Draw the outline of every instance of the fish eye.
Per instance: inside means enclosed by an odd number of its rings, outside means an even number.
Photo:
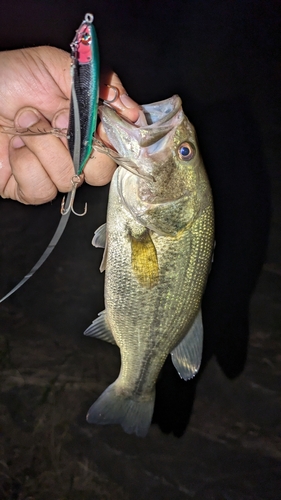
[[[192,159],[194,155],[195,152],[193,147],[192,147],[190,143],[186,142],[183,142],[178,148],[178,152],[180,159],[188,161]]]

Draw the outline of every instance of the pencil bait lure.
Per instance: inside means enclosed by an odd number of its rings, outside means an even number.
[[[67,132],[68,146],[74,164],[75,174],[72,179],[72,189],[69,195],[69,202],[67,208],[63,198],[61,211],[62,215],[66,215],[70,210],[77,215],[85,215],[87,208],[86,204],[83,214],[79,214],[74,211],[73,205],[76,189],[80,179],[79,177],[83,170],[92,152],[92,138],[97,125],[99,78],[99,55],[97,38],[93,22],[94,16],[88,13],[76,33],[71,45],[72,54],[71,55],[72,60],[71,69],[72,83],[69,127]]]
[[[92,138],[96,128],[99,99],[99,55],[97,38],[93,22],[94,16],[88,13],[76,33],[76,36],[71,44],[72,56],[72,63],[71,67],[72,79],[72,95],[73,101],[77,100],[79,116],[75,116],[75,111],[74,102],[71,102],[70,111],[70,119],[68,131],[68,144],[71,155],[76,164],[77,171],[76,172],[77,176],[81,174],[89,158],[92,151]],[[75,146],[75,140],[80,130],[81,132],[81,143],[77,162],[74,154]]]
[[[85,215],[87,208],[86,204],[84,211],[81,215],[75,211],[73,206],[77,187],[80,182],[80,176],[92,151],[92,138],[96,128],[98,107],[99,83],[99,56],[97,36],[93,25],[94,15],[87,13],[74,38],[71,44],[71,87],[70,120],[67,135],[69,150],[73,161],[75,173],[71,180],[72,188],[67,196],[66,201],[63,198],[61,210],[62,216],[55,232],[48,246],[36,264],[24,278],[7,294],[0,301],[0,303],[10,296],[24,284],[41,266],[52,252],[63,233],[71,213],[72,212],[80,216]],[[7,128],[2,132],[20,135],[52,134],[57,135],[64,135],[63,131],[56,129],[34,132],[28,129],[24,129],[21,131]]]

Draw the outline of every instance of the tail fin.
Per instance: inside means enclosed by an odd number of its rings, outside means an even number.
[[[148,396],[144,397],[139,396],[134,398],[126,396],[120,391],[120,385],[118,388],[118,382],[116,381],[107,388],[93,405],[91,406],[87,415],[87,421],[90,423],[94,423],[103,425],[112,424],[119,424],[123,427],[124,431],[130,434],[134,433],[140,437],[144,437],[148,432],[152,418],[155,398],[155,391]]]

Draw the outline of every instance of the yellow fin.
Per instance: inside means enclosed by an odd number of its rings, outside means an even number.
[[[159,275],[158,262],[156,249],[154,244],[151,238],[150,233],[147,228],[141,235],[136,236],[130,235],[131,239],[132,261],[132,269],[135,276],[139,282],[142,286],[148,288],[152,288],[158,283]]]

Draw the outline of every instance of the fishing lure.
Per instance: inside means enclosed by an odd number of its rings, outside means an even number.
[[[79,214],[74,211],[73,205],[76,189],[80,181],[80,176],[92,152],[92,140],[95,129],[96,129],[99,97],[98,91],[99,87],[99,57],[97,37],[93,24],[93,15],[88,13],[78,29],[71,45],[72,55],[71,73],[72,81],[70,116],[69,126],[67,134],[68,144],[69,150],[73,160],[75,174],[71,181],[73,186],[69,197],[69,203],[67,209],[63,198],[61,213],[65,216],[70,210],[75,214],[80,216],[85,214],[87,210],[86,206],[83,214]]]
[[[94,15],[87,13],[74,38],[71,44],[71,88],[70,119],[67,134],[68,144],[71,156],[73,161],[75,174],[71,179],[72,189],[68,194],[66,200],[63,198],[61,210],[62,216],[54,235],[45,251],[36,264],[24,278],[7,294],[0,301],[0,303],[10,296],[24,284],[41,266],[52,252],[63,233],[69,218],[71,211],[79,216],[85,215],[87,208],[86,204],[83,214],[76,213],[73,206],[77,187],[80,181],[80,176],[83,171],[84,167],[92,152],[92,138],[96,127],[97,121],[99,86],[99,55],[97,37],[93,23]],[[59,131],[54,129],[45,133],[52,133],[62,135]],[[20,135],[31,135],[27,129],[26,133],[16,132]]]

